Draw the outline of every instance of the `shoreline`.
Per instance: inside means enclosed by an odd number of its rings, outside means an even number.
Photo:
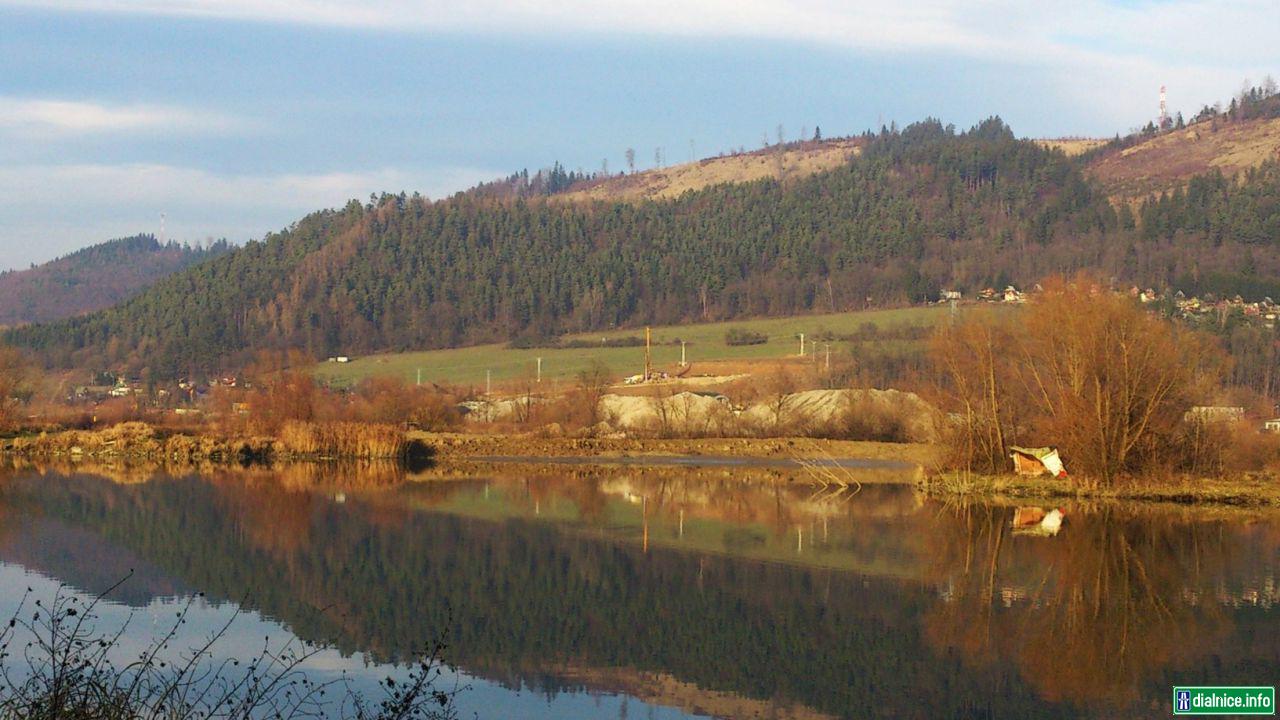
[[[972,475],[935,471],[940,448],[927,444],[797,438],[568,438],[530,434],[508,435],[411,431],[403,433],[404,446],[418,449],[439,476],[498,472],[523,467],[594,469],[610,467],[620,470],[710,468],[729,474],[750,469],[768,471],[780,482],[809,482],[816,485],[831,484],[886,483],[910,485],[930,495],[1036,501],[1104,501],[1151,502],[1189,506],[1280,507],[1280,478],[1266,473],[1244,473],[1222,478],[1171,478],[1159,483],[1124,483],[1109,487],[1093,487],[1055,478],[1008,475]],[[405,462],[405,457],[360,456],[330,452],[291,453],[279,438],[219,436],[215,433],[168,430],[133,422],[99,431],[65,431],[0,439],[0,457],[45,462],[109,461],[170,467],[318,462],[357,459]]]
[[[1086,487],[1053,478],[1043,477],[1030,478],[1016,475],[971,475],[966,477],[954,472],[923,477],[920,488],[929,493],[963,496],[996,497],[1011,499],[1147,502],[1193,506],[1280,507],[1280,478],[1264,473],[1243,473],[1237,476],[1220,478],[1196,478],[1182,477],[1159,483],[1124,483],[1111,487]]]

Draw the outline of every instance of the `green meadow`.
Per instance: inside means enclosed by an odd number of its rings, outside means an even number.
[[[511,348],[502,343],[452,349],[382,354],[354,358],[348,363],[321,362],[316,368],[317,377],[330,384],[344,387],[373,376],[391,376],[411,381],[483,386],[487,373],[494,383],[533,378],[536,374],[538,358],[542,358],[542,376],[544,383],[569,380],[598,360],[618,377],[642,372],[644,347]],[[882,331],[893,327],[933,325],[947,317],[948,311],[942,307],[906,308],[656,327],[652,328],[653,362],[658,368],[674,366],[681,358],[680,340],[684,340],[686,356],[696,375],[699,362],[708,361],[781,359],[798,355],[800,332],[810,339],[826,334],[848,335],[871,323]],[[565,336],[564,342],[601,343],[609,338],[644,337],[644,327]],[[764,344],[731,346],[725,343],[726,332],[733,327],[767,336]],[[815,350],[822,355],[826,349],[820,341]],[[882,344],[888,348],[903,343],[891,341]],[[833,354],[844,343],[832,342]]]

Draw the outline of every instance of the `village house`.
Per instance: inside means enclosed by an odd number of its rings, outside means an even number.
[[[1193,406],[1184,415],[1184,422],[1233,422],[1243,419],[1245,414],[1245,408],[1240,406]]]

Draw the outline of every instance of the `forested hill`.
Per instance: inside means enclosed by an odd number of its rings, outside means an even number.
[[[223,240],[204,249],[172,243],[161,244],[152,235],[139,235],[98,244],[25,270],[0,273],[0,326],[57,320],[108,307],[134,295],[161,278],[229,250],[228,244]]]
[[[289,229],[174,275],[119,306],[74,319],[10,331],[7,340],[40,351],[53,365],[116,366],[165,378],[195,370],[234,367],[262,348],[298,348],[316,356],[437,347],[616,326],[767,315],[923,301],[946,285],[967,289],[1029,283],[1051,273],[1088,268],[1151,285],[1264,287],[1280,270],[1280,168],[1267,164],[1241,185],[1212,177],[1134,211],[1113,209],[1102,192],[1063,154],[1017,138],[996,118],[961,134],[933,120],[864,138],[861,153],[838,168],[801,178],[712,186],[665,201],[568,203],[544,199],[504,200],[466,194],[435,203],[400,195],[310,215]]]

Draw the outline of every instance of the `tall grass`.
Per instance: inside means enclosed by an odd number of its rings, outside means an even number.
[[[278,439],[279,451],[289,455],[316,457],[378,459],[405,457],[409,447],[405,435],[398,428],[389,425],[348,422],[312,422],[288,421],[282,426]]]

